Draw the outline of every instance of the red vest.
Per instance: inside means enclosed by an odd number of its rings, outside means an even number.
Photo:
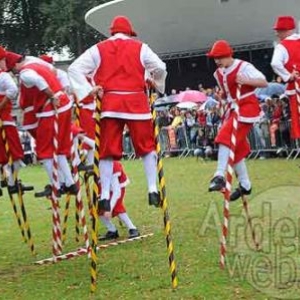
[[[97,44],[101,57],[101,64],[94,77],[94,80],[97,85],[101,85],[104,89],[104,91],[118,91],[139,92],[144,91],[145,84],[144,75],[145,70],[140,61],[140,55],[142,44],[142,42],[131,39],[118,39],[114,40],[108,40]]]
[[[299,71],[300,73],[300,39],[294,40],[288,40],[286,39],[281,41],[281,43],[286,49],[288,53],[289,58],[288,60],[284,66],[290,73],[295,69]],[[288,91],[294,91],[295,89],[295,83],[293,82],[288,82],[286,89],[288,94],[290,94]],[[298,80],[298,84],[300,85],[300,80]]]
[[[245,85],[241,85],[240,98],[238,101],[239,111],[239,121],[247,123],[253,123],[259,121],[260,117],[260,113],[261,111],[259,106],[259,102],[254,92],[255,91],[255,87]],[[226,98],[228,102],[236,101],[236,97],[238,85],[236,82],[236,77],[240,70],[242,64],[247,62],[241,61],[230,73],[224,76],[222,69],[218,68],[215,73],[216,78],[217,78],[221,88],[223,91]]]
[[[4,107],[0,110],[0,117],[3,122],[12,122],[13,124],[10,125],[14,125],[14,119],[13,118],[11,112],[12,114],[12,105],[11,101],[8,101]],[[0,90],[0,102],[2,102],[5,97],[6,91],[4,90]],[[0,70],[0,74],[4,72]]]
[[[21,90],[24,92],[21,98],[23,102],[27,103],[32,101],[34,108],[34,113],[40,113],[49,112],[53,111],[53,107],[49,100],[48,102],[48,97],[45,92],[41,91],[36,87],[28,88],[21,83]],[[33,70],[45,80],[53,93],[58,93],[63,89],[59,81],[54,73],[50,69],[43,65],[35,63],[30,63],[32,64],[28,64],[21,68],[21,72],[25,70]],[[68,97],[63,93],[60,98],[60,103],[59,108],[67,105],[70,101]]]
[[[144,91],[145,87],[145,69],[142,64],[140,58],[142,43],[139,41],[131,39],[110,39],[99,43],[97,45],[101,59],[100,65],[93,78],[96,85],[101,85],[104,90],[104,95],[102,101],[102,117],[110,117],[126,119],[150,119],[151,117],[148,99]]]

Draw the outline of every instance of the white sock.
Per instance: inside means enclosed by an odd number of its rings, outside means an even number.
[[[149,153],[142,157],[145,172],[147,180],[149,194],[150,193],[159,191],[157,189],[156,178],[157,180],[157,156],[155,151],[153,151]]]
[[[109,219],[104,217],[105,216],[100,216],[100,219],[103,224],[104,224],[108,231],[114,232],[118,231],[117,230],[114,224]]]
[[[240,162],[234,165],[234,169],[237,175],[239,182],[242,186],[244,188],[247,190],[250,190],[251,186],[251,184],[247,170],[246,163],[245,164],[245,159],[242,159]]]
[[[58,169],[58,177],[60,185],[60,186],[65,185],[65,181],[62,170],[59,168]]]
[[[99,163],[100,180],[101,184],[101,199],[109,199],[110,197],[110,189],[113,172],[113,161],[111,158],[107,158],[105,159],[101,159]]]
[[[214,175],[215,176],[220,176],[225,177],[225,174],[227,170],[227,166],[229,158],[230,150],[227,146],[220,144],[219,147],[218,154],[218,158],[217,169]]]
[[[45,159],[41,161],[43,165],[44,169],[45,169],[49,179],[51,186],[53,183],[53,177],[52,179],[53,173],[53,159]]]
[[[67,187],[68,187],[75,183],[74,182],[69,165],[67,159],[65,155],[58,155],[58,166],[61,171],[62,171],[65,183]]]
[[[92,150],[88,150],[87,152],[87,156],[86,161],[87,159],[87,165],[93,165],[94,163],[94,150],[90,149]]]
[[[14,174],[16,171],[16,178],[18,178],[18,173],[21,167],[24,165],[21,160],[17,160],[13,162],[13,167],[14,171],[13,173],[9,165],[7,165],[7,171],[8,169],[7,177],[7,181],[9,186],[14,186],[15,184],[15,178]]]
[[[120,213],[118,216],[118,217],[125,225],[128,229],[136,229],[136,228],[129,217],[127,213],[126,212],[124,213]]]
[[[75,150],[74,153],[74,161],[77,166],[81,163],[80,157],[79,154],[79,141],[77,137],[75,137],[73,138],[74,150]]]

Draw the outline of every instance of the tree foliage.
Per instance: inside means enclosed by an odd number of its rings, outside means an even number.
[[[84,16],[88,10],[102,3],[108,2],[109,1],[81,0],[53,0],[48,4],[41,5],[41,9],[47,18],[52,21],[48,25],[45,31],[44,40],[48,43],[54,43],[56,52],[60,50],[64,47],[68,47],[72,56],[73,55],[78,56],[91,45],[103,38],[100,34],[85,23]]]
[[[0,44],[5,46],[9,49],[21,53],[28,53],[35,55],[52,50],[59,52],[63,49],[67,48],[72,56],[76,56],[80,54],[87,48],[104,37],[85,23],[84,16],[88,10],[98,5],[110,1],[106,0],[99,1],[91,0],[2,0],[0,3]]]
[[[43,39],[44,33],[44,28],[47,27],[47,18],[39,11],[39,6],[42,1],[46,2],[50,0],[4,0],[1,2],[0,30],[0,42],[9,49],[21,53],[29,53],[33,55],[36,55],[41,52],[46,51],[54,45],[50,43],[45,44]]]

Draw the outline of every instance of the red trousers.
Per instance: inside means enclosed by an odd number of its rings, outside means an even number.
[[[54,145],[53,141],[54,137],[54,115],[49,117],[43,117],[39,119],[38,127],[36,133],[36,151],[38,159],[46,159],[53,158],[54,150]],[[58,155],[64,155],[69,156],[71,147],[71,140],[70,136],[71,132],[71,109],[66,111],[58,114]]]
[[[9,150],[12,156],[13,161],[15,161],[19,159],[23,159],[23,149],[20,140],[18,132],[16,127],[14,126],[7,125],[3,125],[3,127],[5,131],[7,142],[8,142]],[[8,163],[8,158],[6,154],[4,140],[3,142],[2,133],[0,129],[0,164],[4,164]]]
[[[123,141],[123,132],[125,124],[127,124],[129,131],[130,136],[137,156],[143,156],[155,150],[155,145],[153,128],[153,124],[152,120],[132,120],[112,118],[103,118],[100,123],[101,129],[101,137],[100,142],[101,144],[99,154],[101,159],[111,157],[116,160],[122,159]]]
[[[238,122],[238,126],[236,140],[235,159],[235,163],[237,163],[247,156],[250,152],[250,146],[247,137],[253,125],[252,123],[246,123]],[[233,127],[233,117],[232,113],[226,121],[225,121],[217,135],[216,140],[215,138],[215,143],[219,144],[223,144],[229,148],[231,148],[231,138]]]

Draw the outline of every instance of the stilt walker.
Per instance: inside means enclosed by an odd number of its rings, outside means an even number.
[[[299,151],[300,127],[299,91],[300,79],[300,58],[299,54],[300,40],[300,34],[296,32],[296,19],[292,16],[278,16],[273,27],[273,28],[278,39],[279,43],[275,46],[273,56],[271,61],[271,65],[275,73],[282,78],[282,79],[286,84],[286,89],[285,93],[289,99],[289,105],[291,117],[291,137],[298,149],[293,151]],[[294,156],[297,157],[298,153]]]
[[[157,123],[157,117],[156,112],[153,108],[154,102],[155,101],[153,93],[150,92],[150,104],[152,108],[152,116],[154,124],[154,131],[156,147],[157,158],[158,172],[159,185],[161,201],[160,206],[163,211],[163,216],[165,235],[166,239],[167,249],[169,260],[169,265],[171,276],[171,281],[173,289],[177,288],[178,282],[174,250],[173,242],[171,232],[171,225],[167,199],[166,188],[166,183],[164,175],[163,162],[162,160],[161,149],[159,141],[159,127]]]
[[[220,40],[215,42],[211,50],[207,55],[214,59],[218,68],[214,75],[223,93],[223,99],[218,99],[226,102],[227,108],[224,114],[222,125],[214,142],[219,144],[217,169],[213,178],[210,183],[209,192],[219,191],[224,193],[224,206],[223,210],[224,218],[220,251],[220,267],[225,268],[226,240],[228,234],[229,218],[229,202],[242,198],[249,228],[250,228],[254,244],[257,245],[245,195],[250,195],[252,190],[251,184],[245,163],[245,159],[250,151],[250,147],[247,138],[253,123],[259,121],[261,114],[258,100],[255,94],[255,88],[267,86],[267,82],[263,74],[256,69],[252,64],[238,59],[233,58],[233,51],[226,40]],[[231,190],[234,171],[239,181],[239,185],[232,193]]]
[[[3,165],[8,164],[9,168],[9,173],[7,179],[7,188],[11,203],[24,241],[29,243],[32,254],[35,254],[34,245],[23,199],[23,195],[24,191],[33,190],[33,187],[25,187],[18,179],[18,170],[22,165],[23,151],[17,129],[12,114],[12,99],[17,98],[18,89],[13,79],[8,73],[3,71],[7,69],[7,51],[0,46],[0,111],[1,147],[0,164]],[[20,216],[14,198],[13,194],[18,194],[18,199],[22,217]],[[0,193],[2,197],[2,191],[0,188]],[[26,232],[27,238],[25,235]]]
[[[155,149],[155,141],[148,97],[145,93],[145,74],[150,73],[156,88],[163,93],[165,87],[166,65],[145,43],[133,38],[136,34],[129,19],[124,16],[117,16],[112,20],[110,28],[111,37],[89,48],[72,63],[68,69],[71,85],[80,102],[87,97],[95,95],[102,89],[101,104],[101,146],[95,160],[95,169],[97,169],[96,163],[99,162],[99,167],[101,187],[101,195],[98,195],[98,207],[105,212],[110,212],[110,190],[113,173],[113,161],[122,159],[122,147],[123,131],[126,124],[128,127],[135,150],[137,156],[141,157],[144,167],[148,188],[148,202],[150,206],[159,207],[161,202],[156,181],[157,177],[157,155]],[[96,263],[95,257],[92,262],[92,290],[95,290]],[[95,215],[95,196],[98,188],[94,182],[94,200],[93,215]],[[93,86],[88,78],[92,78]],[[98,118],[99,112],[95,112]],[[93,240],[98,238],[94,235]]]

